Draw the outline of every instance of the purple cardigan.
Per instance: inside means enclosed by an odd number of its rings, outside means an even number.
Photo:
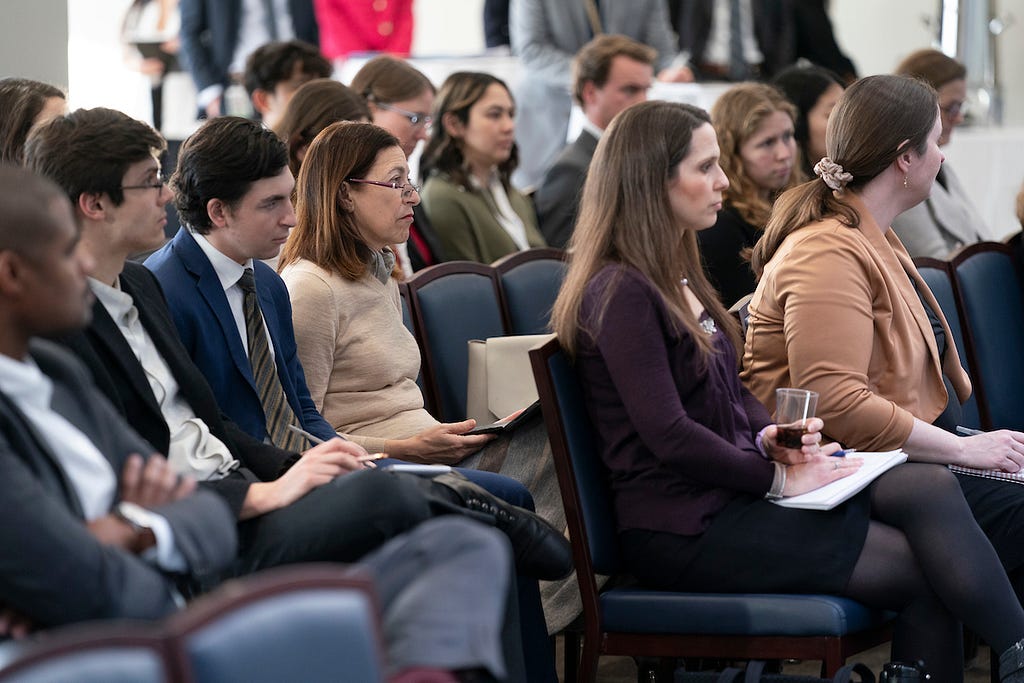
[[[610,473],[618,530],[645,529],[687,535],[702,534],[717,513],[740,491],[762,497],[771,486],[774,467],[755,447],[756,432],[772,421],[766,409],[743,387],[738,378],[735,352],[724,333],[717,331],[714,342],[719,351],[702,370],[694,340],[685,330],[676,331],[661,296],[645,276],[631,268],[611,264],[602,269],[588,284],[581,309],[576,364],[589,413],[598,434],[600,454]],[[599,327],[596,319],[604,292],[612,292]]]

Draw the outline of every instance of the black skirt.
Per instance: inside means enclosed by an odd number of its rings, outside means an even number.
[[[870,515],[870,487],[843,504],[827,511],[786,508],[749,495],[739,495],[717,514],[708,529],[698,537],[646,530],[626,530],[619,535],[627,570],[643,584],[653,589],[692,592],[738,593],[742,592],[843,594],[865,541]]]

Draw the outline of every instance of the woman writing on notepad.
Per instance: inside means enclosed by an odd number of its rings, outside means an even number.
[[[582,195],[580,214],[572,240],[573,259],[554,309],[553,324],[561,342],[573,356],[597,439],[597,450],[608,470],[621,547],[628,571],[649,587],[679,591],[825,593],[848,596],[871,606],[897,610],[892,656],[905,661],[923,660],[935,680],[953,681],[962,679],[960,619],[981,634],[997,652],[1008,651],[1002,666],[1003,681],[1024,681],[1024,657],[1017,648],[1024,635],[1024,613],[991,546],[976,525],[952,475],[944,468],[926,464],[901,464],[878,477],[863,492],[828,511],[782,507],[766,500],[810,491],[856,471],[860,459],[831,457],[838,445],[818,446],[822,420],[810,420],[800,449],[781,448],[767,410],[740,384],[736,371],[740,332],[702,272],[695,232],[713,225],[727,181],[718,163],[719,148],[706,112],[684,104],[649,102],[629,108],[615,119],[601,140]]]
[[[827,156],[816,163],[817,178],[779,197],[764,236],[753,252],[753,267],[760,280],[749,306],[750,316],[741,378],[754,395],[771,408],[777,387],[797,386],[819,392],[818,414],[826,423],[825,434],[849,447],[873,451],[903,448],[911,459],[1017,473],[1024,462],[1024,433],[1004,430],[961,439],[952,433],[960,422],[960,404],[972,391],[943,313],[890,224],[895,216],[927,199],[943,159],[941,118],[934,91],[922,82],[897,75],[865,78],[845,92],[830,116],[827,131]],[[965,498],[1007,570],[1019,598],[1024,597],[1024,485],[957,474]]]

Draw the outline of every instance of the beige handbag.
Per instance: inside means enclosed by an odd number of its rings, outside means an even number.
[[[529,350],[540,346],[553,338],[554,334],[540,334],[496,337],[468,341],[468,362],[467,417],[475,419],[478,425],[489,424],[529,405],[539,399],[528,354]]]

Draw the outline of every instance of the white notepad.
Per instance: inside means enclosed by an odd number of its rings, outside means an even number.
[[[850,498],[865,488],[875,479],[889,469],[907,460],[907,454],[900,450],[885,452],[856,452],[856,456],[863,458],[864,462],[860,469],[851,475],[830,483],[820,488],[801,495],[774,500],[775,504],[786,507],[819,510],[829,510]]]

